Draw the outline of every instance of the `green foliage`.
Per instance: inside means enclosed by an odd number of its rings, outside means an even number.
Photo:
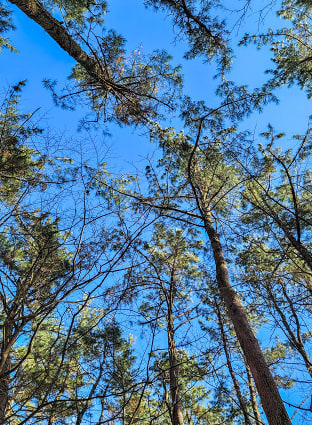
[[[197,1],[189,0],[188,1],[182,0],[174,1],[170,0],[145,0],[145,4],[156,9],[163,9],[168,11],[173,20],[174,24],[178,26],[183,37],[187,39],[191,48],[185,54],[185,58],[192,59],[198,56],[203,56],[205,61],[209,62],[215,58],[222,71],[229,69],[231,62],[231,51],[228,41],[229,34],[224,20],[221,20],[218,14],[218,9],[222,9],[220,2],[206,1],[201,1],[199,6]]]
[[[33,340],[30,353],[25,342],[13,351],[13,365],[20,364],[19,371],[13,382],[14,400],[12,408],[12,425],[20,423],[14,416],[15,411],[29,418],[33,417],[37,423],[44,424],[51,418],[58,424],[65,424],[73,417],[82,418],[93,411],[93,416],[97,415],[103,400],[108,410],[114,409],[109,400],[112,393],[124,390],[130,386],[131,379],[125,377],[131,373],[133,359],[129,342],[122,337],[120,329],[114,322],[108,323],[103,322],[106,313],[100,309],[95,309],[87,305],[77,311],[63,323],[55,315],[43,322]],[[68,326],[71,322],[72,331],[68,333]],[[124,386],[120,388],[120,379]]]
[[[266,33],[252,35],[246,34],[241,42],[243,45],[253,41],[257,45],[259,49],[264,45],[269,44],[273,55],[274,68],[268,71],[273,77],[264,85],[268,89],[272,89],[284,85],[298,84],[302,89],[306,89],[309,99],[312,95],[311,72],[312,50],[311,27],[311,6],[309,1],[294,1],[284,0],[277,11],[278,16],[286,21],[286,27],[276,29],[270,28]]]
[[[17,109],[19,98],[18,94],[26,82],[22,81],[10,89],[9,92],[1,106],[0,115],[0,180],[1,184],[0,189],[0,196],[5,203],[16,203],[22,192],[30,185],[34,187],[42,183],[43,171],[45,160],[45,156],[28,147],[27,143],[30,138],[41,133],[41,129],[31,124],[31,114],[20,114]]]
[[[183,132],[177,133],[172,128],[162,129],[157,123],[150,133],[153,140],[158,139],[165,155],[159,162],[159,170],[166,170],[162,176],[164,187],[168,178],[172,186],[170,188],[175,195],[169,195],[168,198],[173,200],[168,204],[168,210],[172,207],[176,207],[180,204],[181,210],[186,209],[181,203],[190,198],[190,208],[194,208],[194,197],[193,188],[198,191],[200,201],[216,213],[224,214],[232,208],[235,201],[233,194],[239,183],[239,178],[234,158],[235,153],[233,146],[237,136],[235,127],[224,128],[213,118],[205,123],[205,127],[211,124],[211,128],[198,139],[198,147],[194,146],[196,142],[196,136],[187,135]],[[243,144],[239,149],[243,149]]]
[[[183,395],[182,400],[184,417],[185,422],[191,425],[199,424],[202,425],[207,425],[224,421],[229,424],[234,424],[233,419],[226,413],[226,407],[219,403],[215,402],[217,395],[207,388],[205,381],[210,373],[209,366],[199,363],[195,356],[190,356],[189,353],[181,349],[178,353],[179,375],[179,383],[181,391]],[[169,371],[170,367],[167,353],[162,353],[158,355],[154,354],[154,361],[152,369],[155,375],[154,382],[154,390],[158,404],[157,408],[159,412],[163,412],[158,419],[159,423],[168,423],[169,421],[166,403],[169,397],[170,385]]]
[[[179,312],[183,312],[182,317],[186,314],[187,302],[191,300],[193,290],[202,283],[203,275],[199,265],[199,255],[203,246],[202,242],[198,237],[197,233],[191,229],[185,232],[181,229],[167,227],[164,222],[158,222],[154,225],[153,234],[149,242],[145,242],[142,247],[138,245],[138,255],[142,255],[143,266],[129,269],[125,277],[128,291],[141,298],[142,291],[146,291],[140,310],[145,319],[149,319],[152,317],[156,320],[160,305],[155,306],[153,301],[156,293],[159,301],[163,306],[159,324],[169,320],[169,311],[173,308],[175,314],[179,315]],[[191,304],[188,308],[192,309]]]
[[[46,86],[52,90],[55,102],[65,108],[71,108],[76,104],[78,99],[89,105],[90,113],[85,117],[84,122],[93,121],[115,121],[122,125],[139,124],[149,119],[154,119],[161,116],[161,109],[173,109],[175,105],[175,98],[179,93],[182,83],[182,78],[180,72],[180,67],[173,67],[170,62],[172,58],[164,51],[156,51],[147,56],[139,49],[127,56],[125,50],[125,41],[122,37],[111,30],[105,36],[98,40],[98,48],[93,50],[94,57],[106,71],[108,81],[108,85],[103,84],[89,75],[81,66],[76,65],[70,78],[74,86],[62,96],[57,95],[54,88],[56,82],[46,81]]]
[[[12,15],[12,11],[5,5],[1,4],[0,7],[0,34],[5,33],[11,30],[15,29],[11,16]],[[0,35],[0,52],[2,48],[6,48],[12,51],[16,52],[16,50],[11,44],[10,40]]]
[[[86,22],[91,22],[104,23],[103,18],[107,11],[107,2],[104,0],[44,0],[42,3],[49,9],[52,11],[57,8],[62,10],[64,18],[68,23],[72,25],[75,23],[82,25]]]
[[[66,156],[60,159],[49,157],[30,146],[35,145],[33,138],[42,137],[42,131],[32,124],[32,115],[18,113],[18,99],[17,95],[24,83],[20,83],[8,91],[8,97],[3,101],[0,120],[0,155],[1,166],[0,179],[1,187],[0,196],[1,214],[0,237],[1,311],[0,387],[9,404],[6,409],[6,420],[1,415],[1,420],[16,425],[26,420],[30,423],[47,424],[51,417],[60,424],[65,424],[69,417],[83,415],[87,412],[89,404],[88,396],[96,401],[101,397],[93,394],[98,386],[92,387],[98,376],[102,378],[104,365],[102,357],[105,353],[108,366],[112,360],[114,343],[117,351],[123,342],[120,332],[115,325],[107,326],[104,330],[97,327],[105,313],[87,309],[87,299],[71,316],[70,309],[61,307],[75,289],[84,288],[92,279],[89,263],[85,259],[86,250],[80,233],[77,241],[72,235],[73,225],[68,226],[58,215],[61,209],[57,195],[74,179],[77,185],[77,167],[72,167]],[[94,365],[93,375],[85,372],[87,365]],[[60,161],[64,168],[59,169]]]

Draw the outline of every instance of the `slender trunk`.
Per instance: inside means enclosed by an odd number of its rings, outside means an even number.
[[[227,365],[229,371],[232,379],[237,398],[245,420],[245,425],[252,425],[249,416],[247,406],[245,402],[244,398],[240,390],[239,382],[236,378],[232,365],[229,353],[228,347],[227,340],[224,329],[223,322],[219,306],[217,304],[216,307],[219,327],[221,332],[221,336],[223,345],[223,349],[226,357]]]
[[[103,375],[104,365],[105,360],[101,361],[98,375],[95,381],[92,386],[90,391],[87,397],[91,400],[95,393],[98,387],[100,381]],[[90,403],[86,402],[83,407],[79,410],[78,409],[76,423],[75,425],[81,425],[83,418],[83,417],[88,409]]]
[[[301,258],[312,271],[312,254],[303,244],[300,239],[295,237],[292,232],[285,223],[274,210],[271,205],[266,202],[265,198],[258,199],[256,195],[251,191],[252,196],[253,195],[254,199],[246,198],[253,206],[261,211],[268,216],[272,218],[277,225],[282,231],[290,243],[292,247],[296,250],[298,254]],[[264,204],[265,206],[261,205]]]
[[[6,416],[7,410],[9,406],[9,387],[10,377],[9,372],[11,368],[11,362],[10,351],[12,336],[13,329],[12,324],[6,324],[3,329],[3,337],[1,350],[1,354],[2,366],[0,374],[0,425],[6,424]]]
[[[300,329],[300,325],[298,317],[294,308],[291,300],[283,287],[283,292],[289,304],[293,314],[297,328],[297,337],[292,330],[289,321],[283,312],[278,303],[274,295],[271,285],[269,283],[266,287],[269,299],[271,300],[275,309],[280,316],[281,322],[284,326],[284,331],[288,337],[291,344],[298,352],[301,356],[305,364],[307,370],[312,378],[312,364],[308,354],[305,349],[302,338]]]
[[[250,396],[255,422],[256,425],[263,425],[258,407],[256,390],[255,390],[254,386],[251,372],[246,360],[245,356],[244,359],[247,375],[247,379]]]
[[[175,332],[174,328],[173,307],[174,297],[176,290],[176,286],[174,274],[174,270],[172,271],[169,294],[167,298],[168,308],[167,328],[168,340],[168,348],[170,371],[169,369],[170,383],[170,389],[172,404],[172,425],[184,425],[184,422],[182,408],[180,393],[179,382],[179,372],[177,351],[175,343]]]
[[[9,402],[9,374],[6,373],[10,370],[10,356],[8,356],[5,364],[3,370],[3,374],[0,375],[0,425],[2,425],[6,424],[6,413]],[[5,374],[4,376],[2,375]]]
[[[169,370],[170,380],[170,388],[172,403],[172,415],[173,421],[172,425],[184,425],[181,400],[180,398],[179,381],[178,383],[179,372],[177,354],[177,350],[175,345],[174,334],[172,323],[168,322],[168,338],[169,356],[170,372]]]
[[[269,368],[265,360],[258,341],[253,332],[248,320],[246,312],[239,298],[237,293],[231,286],[226,263],[219,237],[211,221],[210,211],[202,206],[201,210],[206,231],[210,241],[216,266],[216,270],[217,282],[220,294],[227,308],[231,320],[234,326],[238,339],[247,361],[254,379],[262,405],[268,421],[270,425],[292,425]]]
[[[269,215],[274,219],[277,224],[284,233],[284,234],[300,256],[310,269],[311,271],[312,269],[312,255],[310,251],[297,239],[294,237],[292,233],[283,222],[283,221],[279,219],[278,215],[272,211],[271,212]]]

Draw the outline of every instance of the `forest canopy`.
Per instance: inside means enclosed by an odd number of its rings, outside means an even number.
[[[130,2],[123,0],[1,0],[0,5],[0,40],[2,67],[0,127],[0,424],[19,425],[135,425],[295,425],[312,423],[312,323],[310,319],[312,300],[312,193],[310,103],[312,92],[312,5],[307,1],[137,0]]]

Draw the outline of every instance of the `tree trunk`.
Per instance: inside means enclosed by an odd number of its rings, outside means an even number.
[[[8,405],[9,399],[9,374],[5,373],[8,372],[10,368],[10,357],[8,357],[4,366],[3,370],[3,374],[0,375],[0,425],[2,425],[6,424],[6,413]]]
[[[269,368],[265,360],[258,341],[253,332],[248,320],[246,312],[239,298],[237,293],[231,286],[226,263],[219,237],[212,224],[209,210],[201,205],[201,210],[206,231],[210,241],[215,263],[218,288],[221,296],[227,308],[231,320],[234,326],[238,339],[247,361],[254,379],[262,405],[268,421],[270,425],[292,425]]]
[[[7,423],[6,418],[6,414],[9,402],[9,387],[10,377],[9,372],[11,368],[11,362],[10,351],[12,338],[13,327],[10,322],[3,327],[3,332],[1,352],[1,360],[2,365],[0,373],[0,425],[4,425]]]
[[[246,369],[248,382],[248,387],[249,389],[251,402],[255,421],[255,425],[263,425],[258,407],[256,390],[255,390],[254,386],[251,372],[244,355],[244,361]]]
[[[15,5],[31,19],[41,26],[57,43],[61,48],[65,51],[86,70],[90,77],[94,79],[97,83],[101,85],[104,90],[114,93],[119,97],[129,93],[129,89],[123,85],[119,84],[108,78],[108,69],[105,70],[101,64],[92,57],[88,55],[67,31],[65,27],[47,11],[39,1],[35,0],[8,0]]]
[[[216,308],[217,312],[219,328],[220,329],[224,352],[226,357],[227,365],[229,371],[232,379],[234,388],[237,396],[238,402],[242,411],[244,417],[245,425],[252,425],[248,412],[248,409],[245,401],[240,389],[239,383],[235,375],[235,373],[232,367],[227,341],[224,329],[223,322],[219,306],[216,303]]]
[[[170,390],[172,402],[172,415],[173,421],[172,425],[184,425],[181,400],[180,398],[179,381],[178,383],[179,370],[178,365],[177,352],[174,339],[174,333],[173,328],[169,322],[168,324],[168,336],[169,356],[169,360],[170,368],[169,372],[170,380]]]
[[[174,297],[176,290],[176,286],[174,274],[174,270],[173,269],[171,277],[169,294],[167,294],[168,312],[167,323],[168,345],[169,363],[170,367],[169,371],[170,383],[170,389],[172,404],[172,425],[184,425],[184,422],[182,408],[179,385],[179,371],[177,351],[175,343],[175,336],[173,312],[173,303]]]

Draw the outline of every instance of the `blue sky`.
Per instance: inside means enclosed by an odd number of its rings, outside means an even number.
[[[46,121],[55,131],[72,136],[76,132],[80,118],[84,116],[85,111],[80,108],[74,112],[61,110],[54,105],[49,92],[43,87],[42,78],[56,79],[62,88],[74,62],[41,28],[18,11],[15,15],[17,29],[11,35],[14,44],[20,52],[16,54],[4,50],[0,57],[0,74],[1,88],[5,90],[7,86],[21,79],[27,79],[27,85],[23,92],[22,101],[23,109],[31,111],[41,106],[39,115],[44,117]],[[214,97],[215,82],[212,78],[214,74],[213,67],[203,63],[201,58],[191,61],[183,61],[184,42],[174,40],[176,35],[171,32],[171,19],[161,12],[156,14],[151,10],[147,10],[139,0],[113,0],[106,21],[107,28],[113,28],[126,37],[128,52],[140,47],[144,52],[148,53],[155,49],[166,49],[173,57],[173,64],[183,64],[185,92],[197,100],[204,99],[209,106],[217,105],[218,100]],[[255,114],[242,125],[258,134],[264,130],[268,122],[272,123],[278,130],[291,134],[305,131],[311,110],[310,102],[298,88],[281,88],[277,93],[280,99],[279,105],[268,105],[262,114]],[[154,147],[146,143],[146,136],[142,136],[142,132],[127,128],[120,129],[116,126],[110,126],[111,138],[105,138],[104,144],[110,147],[113,162],[115,157],[117,166],[146,157]],[[253,46],[237,49],[231,77],[237,83],[254,87],[265,81],[264,70],[270,66],[269,53],[264,50],[260,52]],[[268,16],[268,24],[276,21],[272,11]],[[256,23],[257,15],[250,18]],[[236,38],[236,31],[232,33]]]

